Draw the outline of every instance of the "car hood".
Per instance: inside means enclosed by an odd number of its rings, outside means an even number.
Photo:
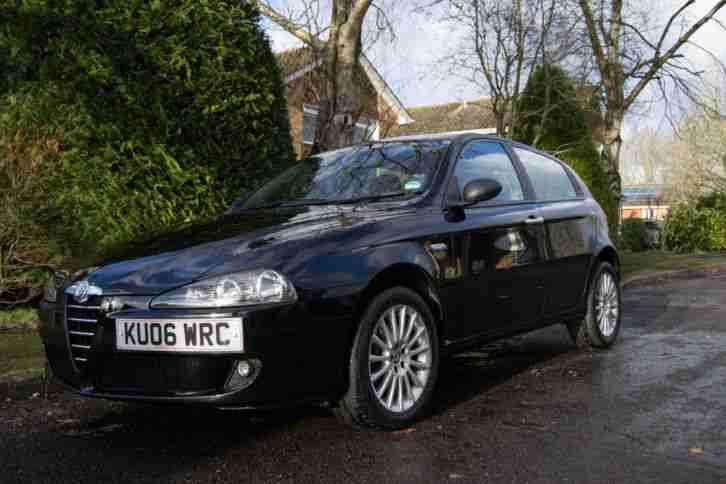
[[[299,208],[247,211],[226,215],[214,220],[184,226],[148,237],[117,248],[93,265],[101,267],[88,275],[89,282],[101,288],[105,294],[121,294],[154,295],[214,273],[215,268],[224,265],[226,269],[232,259],[238,270],[260,268],[279,269],[288,257],[300,250],[300,246],[327,234],[348,230],[354,226],[375,221],[370,212],[337,206],[312,206]]]

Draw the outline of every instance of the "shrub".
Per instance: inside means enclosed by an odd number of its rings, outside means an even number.
[[[639,252],[647,250],[649,248],[647,238],[645,221],[641,219],[625,219],[621,226],[621,244],[624,249]]]
[[[663,233],[664,245],[671,250],[678,252],[713,251],[726,250],[726,210],[722,208],[713,208],[701,206],[697,203],[684,202],[674,206],[667,218]]]
[[[51,0],[27,0],[0,4],[0,18],[11,20],[0,24],[0,161],[2,170],[15,169],[32,174],[23,195],[8,195],[11,176],[0,177],[0,190],[13,200],[12,214],[3,212],[0,224],[13,233],[0,239],[0,250],[21,235],[22,261],[30,256],[28,267],[52,262],[52,254],[87,254],[135,237],[141,233],[219,213],[242,189],[251,189],[293,160],[286,107],[280,74],[255,10],[248,3],[217,0]],[[0,294],[9,285],[0,267]]]
[[[38,173],[43,164],[56,155],[59,146],[51,139],[44,142],[38,140],[32,141],[22,132],[17,132],[11,140],[0,136],[0,146],[7,146],[7,155],[0,158],[0,307],[30,302],[39,295],[41,285],[51,264],[59,260],[57,248],[52,244],[47,231],[39,221],[47,217],[49,202],[42,180]]]
[[[722,192],[714,192],[710,194],[700,197],[696,202],[696,208],[700,209],[705,208],[710,208],[723,211],[726,211],[726,193]]]

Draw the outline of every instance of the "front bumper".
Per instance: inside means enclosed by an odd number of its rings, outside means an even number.
[[[41,333],[48,360],[54,375],[62,383],[83,396],[126,401],[191,404],[249,408],[286,406],[305,401],[322,401],[337,397],[343,390],[346,374],[347,349],[352,327],[352,318],[337,311],[317,311],[300,302],[293,305],[214,313],[214,317],[243,317],[245,353],[223,355],[131,353],[116,351],[115,317],[154,318],[196,318],[213,317],[209,312],[184,310],[127,310],[107,316],[99,315],[96,332],[88,338],[83,365],[75,360],[69,337],[69,323],[66,318],[66,300],[55,304],[41,303]],[[257,360],[259,373],[250,381],[241,381],[236,371],[239,360]]]

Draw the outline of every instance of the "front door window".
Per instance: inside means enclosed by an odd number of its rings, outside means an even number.
[[[474,141],[465,147],[456,165],[450,184],[448,194],[449,200],[453,202],[461,201],[462,192],[468,182],[478,179],[492,179],[500,183],[502,187],[502,191],[497,197],[485,203],[489,204],[524,200],[523,190],[517,173],[505,149],[498,143],[482,141]]]

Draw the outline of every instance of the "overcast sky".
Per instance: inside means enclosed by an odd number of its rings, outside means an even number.
[[[446,74],[446,69],[441,68],[439,61],[457,44],[458,32],[448,24],[443,24],[436,19],[416,12],[411,1],[384,0],[397,33],[395,42],[379,42],[366,52],[384,77],[407,107],[477,99],[488,94],[479,88],[459,78]],[[663,117],[664,106],[661,102],[651,107],[640,106],[641,115],[629,117],[625,131],[626,140],[638,127],[651,126],[666,132],[669,128]],[[694,41],[726,61],[726,32],[712,21],[696,34]],[[291,35],[270,25],[268,31],[273,43],[273,50],[278,51],[301,45]],[[713,62],[706,53],[689,46],[684,52],[695,65],[704,70],[712,69]],[[688,10],[690,18],[696,18],[709,10],[714,5],[714,0],[699,0]],[[686,0],[662,0],[653,3],[659,7],[654,14],[667,15]],[[294,7],[299,0],[272,0],[272,4],[279,8]],[[717,15],[726,24],[726,10]],[[322,11],[321,16],[330,14]]]

